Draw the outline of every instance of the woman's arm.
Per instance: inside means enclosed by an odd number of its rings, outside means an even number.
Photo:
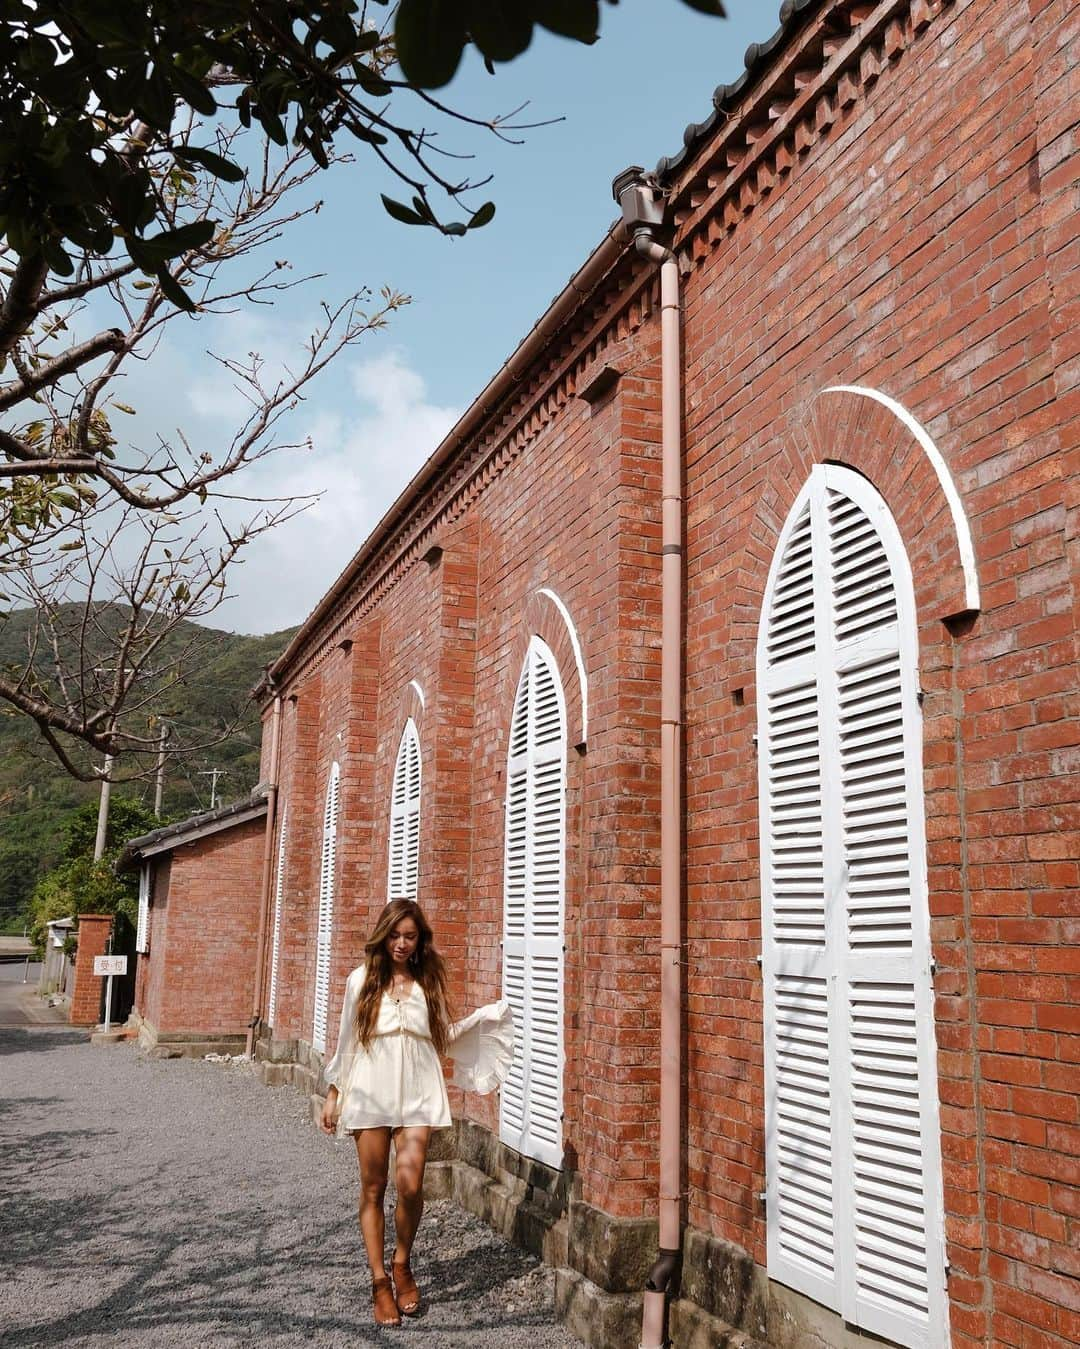
[[[328,1089],[319,1121],[319,1126],[324,1133],[334,1134],[336,1130],[336,1121],[339,1093],[336,1086],[331,1085]]]
[[[347,981],[342,1006],[338,1037],[334,1055],[324,1069],[324,1075],[328,1084],[328,1089],[319,1123],[324,1132],[334,1133],[340,1097],[357,1048],[356,1016],[359,991],[363,977],[363,967],[351,973]]]

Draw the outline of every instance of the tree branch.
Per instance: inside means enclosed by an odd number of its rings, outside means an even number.
[[[118,329],[112,329],[98,334],[94,337],[73,347],[55,359],[27,372],[24,378],[0,387],[0,411],[5,410],[30,397],[40,389],[54,385],[60,379],[92,360],[107,353],[122,351],[126,343],[125,335]]]
[[[19,260],[0,311],[0,356],[7,355],[24,335],[37,315],[40,296],[49,269],[42,255],[38,254]]]

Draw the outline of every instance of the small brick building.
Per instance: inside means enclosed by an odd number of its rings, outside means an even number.
[[[721,1344],[731,1328],[778,1346],[852,1345],[865,1333],[902,1346],[1059,1346],[1080,1342],[1077,1252],[1077,840],[1080,758],[1077,716],[1078,294],[1076,121],[1080,16],[1077,0],[786,0],[776,36],[747,53],[748,70],[657,172],[681,277],[685,528],[683,945],[682,1274],[670,1324],[675,1344]],[[463,1010],[506,992],[521,1030],[514,1070],[499,1099],[455,1098],[459,1121],[437,1181],[556,1263],[559,1308],[591,1344],[636,1344],[642,1285],[656,1250],[660,855],[661,328],[656,267],[613,234],[434,454],[268,673],[263,777],[278,787],[266,895],[262,1053],[313,1075],[333,1045],[344,982],[385,899],[415,893],[431,916]],[[215,845],[257,848],[254,822]]]
[[[252,797],[159,829],[126,843],[120,865],[140,868],[140,900],[136,939],[137,964],[133,1021],[138,1026],[140,1043],[163,1057],[244,1050],[253,1007],[260,889],[268,801],[264,792]]]

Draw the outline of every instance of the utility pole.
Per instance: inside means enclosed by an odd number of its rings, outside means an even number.
[[[218,777],[228,775],[228,770],[216,767],[210,770],[200,770],[198,775],[205,776],[211,776],[212,780],[210,810],[216,808],[216,790]]]
[[[114,756],[107,753],[103,767],[103,775],[101,783],[98,818],[94,852],[94,861],[101,860],[105,850],[111,785],[109,776]]]
[[[162,722],[159,734],[159,744],[156,768],[155,781],[154,812],[155,816],[160,819],[162,811],[165,759],[166,761],[166,747],[168,736],[168,723]]]

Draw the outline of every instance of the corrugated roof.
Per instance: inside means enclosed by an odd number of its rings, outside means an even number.
[[[144,857],[169,851],[195,839],[247,821],[264,813],[267,808],[267,791],[265,787],[257,787],[248,797],[164,826],[126,842],[117,862],[117,870],[126,869]]]

